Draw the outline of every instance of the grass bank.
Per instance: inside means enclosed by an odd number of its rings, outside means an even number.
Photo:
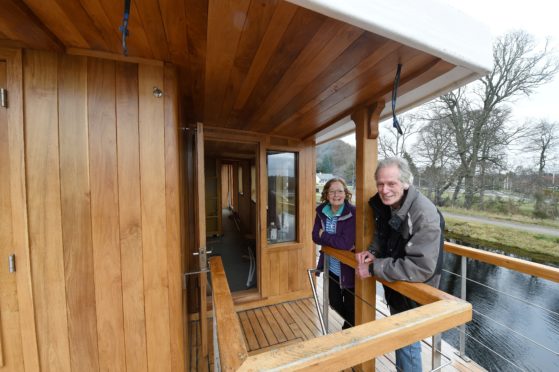
[[[445,218],[446,222],[446,237],[494,248],[502,250],[519,256],[532,258],[535,261],[542,263],[550,263],[554,265],[559,265],[559,237],[552,236],[527,232],[514,229],[473,222],[468,222],[461,220],[450,218]]]
[[[470,210],[462,208],[452,207],[439,207],[440,211],[459,214],[471,216],[479,216],[494,219],[514,222],[537,225],[540,226],[546,226],[555,228],[559,228],[559,220],[541,219],[536,219],[521,215],[509,215],[503,214],[493,213],[477,210]]]

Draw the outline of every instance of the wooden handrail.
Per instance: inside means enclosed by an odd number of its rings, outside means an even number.
[[[442,300],[459,300],[459,299],[449,294],[438,289],[423,283],[399,282],[388,282],[375,277],[376,280],[408,297],[422,305],[428,304]],[[356,268],[355,256],[353,252],[340,250],[329,247],[323,246],[322,251],[326,254],[335,258],[347,265]]]
[[[395,282],[381,282],[424,306],[338,332],[248,357],[238,318],[235,314],[230,293],[227,301],[216,301],[215,306],[219,332],[218,337],[222,358],[222,368],[244,371],[276,369],[304,370],[338,370],[367,361],[378,356],[462,324],[472,319],[472,308],[471,304],[423,283]],[[451,243],[445,243],[445,251],[554,281],[559,281],[559,270],[554,268]],[[216,285],[225,286],[229,292],[220,258],[218,263],[212,265],[212,274],[215,298],[226,298],[223,288],[216,291]],[[322,247],[325,253],[354,268],[356,264],[353,253],[326,247]],[[214,280],[214,267],[221,272]],[[224,358],[229,358],[229,367],[224,367]],[[240,351],[234,350],[237,345],[242,346]],[[232,332],[223,332],[230,326]],[[228,306],[226,312],[222,306]]]
[[[535,276],[556,282],[559,282],[559,269],[553,267],[503,255],[469,247],[464,246],[457,244],[445,242],[444,248],[447,252],[477,260],[483,262],[510,269],[523,273]]]
[[[238,371],[273,370],[337,371],[362,363],[391,351],[462,324],[470,320],[472,316],[471,304],[458,300],[443,300],[408,311],[353,327],[348,329],[270,351],[249,357],[242,365]]]
[[[249,357],[240,367],[239,371],[266,370],[270,369],[279,370],[339,370],[368,361],[378,356],[465,323],[472,319],[472,308],[471,304],[423,283],[393,282],[381,282],[423,305],[425,305],[402,313],[363,324],[338,332]],[[356,263],[354,253],[323,246],[323,251],[355,269]]]
[[[556,282],[559,282],[559,268],[532,262],[495,253],[469,247],[453,243],[445,242],[444,247],[445,251],[454,254],[474,259],[479,261],[514,270],[520,272]],[[329,247],[323,247],[322,249],[326,254],[331,255],[345,264],[355,268],[355,257],[353,252],[334,249]]]
[[[233,301],[226,277],[221,257],[214,256],[209,259],[212,284],[212,295],[214,314],[217,324],[217,332],[221,369],[227,371],[234,371],[238,369],[248,356],[247,348],[239,319],[235,311]]]

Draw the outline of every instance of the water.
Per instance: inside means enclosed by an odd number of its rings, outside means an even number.
[[[559,283],[546,280],[469,259],[467,267],[468,278],[483,284],[477,284],[471,281],[467,282],[467,301],[473,304],[473,320],[466,325],[466,334],[472,337],[466,337],[466,355],[490,371],[559,371],[559,356],[555,354],[559,349]],[[460,298],[460,278],[443,271],[441,289]],[[460,257],[445,252],[444,270],[460,275]],[[459,343],[459,332],[454,330],[443,333],[443,339],[458,349]],[[521,336],[529,338],[554,351],[546,350]],[[494,322],[493,320],[510,327],[512,331]],[[523,299],[526,303],[513,298],[508,295]],[[489,286],[497,291],[482,286]]]

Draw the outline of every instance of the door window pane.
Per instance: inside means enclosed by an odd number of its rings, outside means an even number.
[[[292,152],[286,152],[268,151],[267,156],[268,188],[267,234],[268,243],[278,243],[292,241],[296,240],[297,217],[297,154]]]

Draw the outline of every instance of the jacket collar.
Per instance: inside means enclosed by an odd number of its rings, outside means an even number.
[[[351,204],[346,200],[344,202],[344,208],[342,212],[342,215],[338,217],[338,221],[343,221],[352,217],[353,215],[351,208]],[[321,215],[326,217],[326,216],[323,212],[324,206],[325,208],[328,202],[322,202],[316,209],[317,213]]]
[[[400,228],[402,223],[405,219],[411,207],[416,199],[418,195],[418,191],[412,186],[410,186],[409,189],[404,192],[404,201],[401,206],[393,216],[391,216],[388,222],[389,226],[394,230],[398,231]],[[383,207],[389,212],[390,208],[382,203],[378,194],[378,192],[371,200],[369,203],[372,207],[374,202]]]

